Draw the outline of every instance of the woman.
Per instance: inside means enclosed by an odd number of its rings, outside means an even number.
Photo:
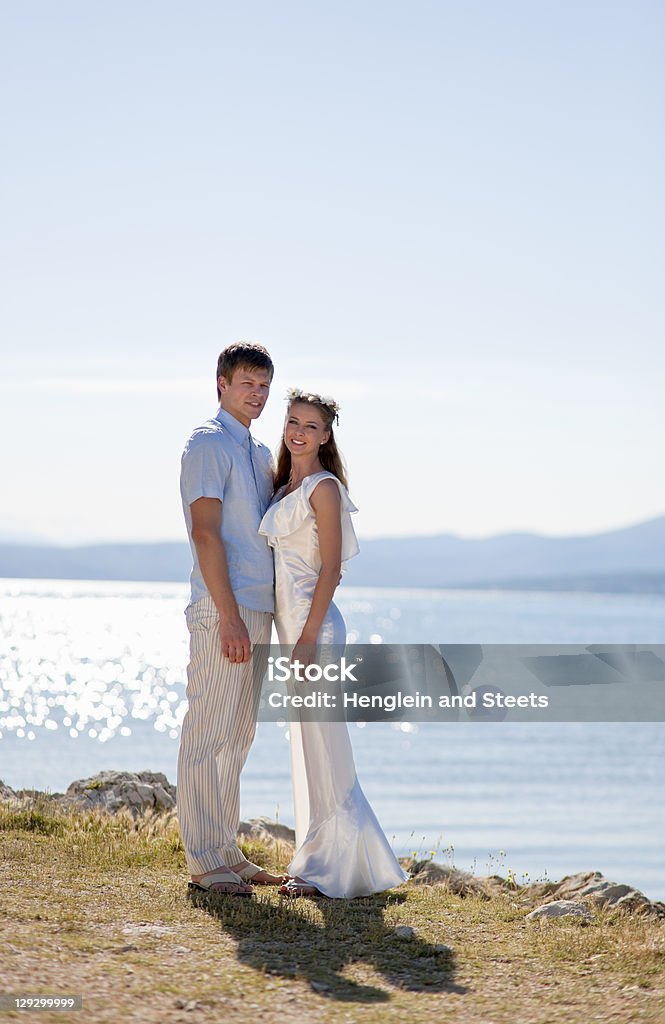
[[[274,498],[259,527],[274,550],[276,579],[276,626],[281,646],[290,650],[292,660],[310,662],[315,645],[321,658],[342,652],[347,636],[343,618],[332,600],[344,561],[358,553],[358,545],[349,514],[356,511],[347,493],[345,475],[332,428],[339,409],[333,400],[292,388],[288,394],[288,410],[277,464]],[[319,895],[340,898],[362,897],[401,884],[408,876],[400,867],[358,782],[346,722],[291,721],[290,727],[297,851],[288,869],[293,877],[279,890],[287,895]]]

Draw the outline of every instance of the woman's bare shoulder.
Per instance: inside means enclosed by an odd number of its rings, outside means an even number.
[[[340,482],[335,478],[331,476],[327,476],[316,482],[309,496],[310,503],[316,511],[326,507],[339,506],[340,500]]]

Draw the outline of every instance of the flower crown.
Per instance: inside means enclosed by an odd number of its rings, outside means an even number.
[[[287,390],[286,400],[290,403],[297,401],[301,401],[310,404],[315,404],[323,406],[330,410],[335,420],[336,424],[339,424],[339,412],[341,407],[332,397],[324,396],[297,388],[292,387]]]

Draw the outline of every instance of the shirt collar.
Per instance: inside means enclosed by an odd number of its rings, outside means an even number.
[[[249,429],[233,416],[220,406],[215,418],[226,428],[236,442],[241,446],[245,446],[250,435]]]

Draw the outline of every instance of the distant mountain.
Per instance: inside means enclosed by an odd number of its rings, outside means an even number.
[[[21,578],[134,580],[151,581],[182,581],[188,579],[191,568],[191,557],[188,544],[180,542],[109,544],[77,547],[62,547],[0,544],[0,576]]]
[[[451,535],[412,538],[367,540],[362,545],[362,556],[349,564],[348,581],[353,584],[382,586],[513,587],[547,579],[561,590],[574,581],[588,583],[583,589],[602,589],[603,580],[612,590],[620,586],[622,576],[627,581],[643,574],[665,576],[665,515],[634,526],[594,535],[551,538],[529,533],[508,533],[484,539],[464,539]]]
[[[356,586],[439,587],[657,592],[665,594],[665,515],[633,526],[596,535],[552,538],[529,533],[511,533],[480,540],[459,538],[453,535],[367,540],[361,542],[361,555],[349,563],[345,581]],[[186,581],[192,564],[187,543],[169,542],[164,543],[109,544],[70,548],[21,544],[0,544],[0,577],[39,578]]]

